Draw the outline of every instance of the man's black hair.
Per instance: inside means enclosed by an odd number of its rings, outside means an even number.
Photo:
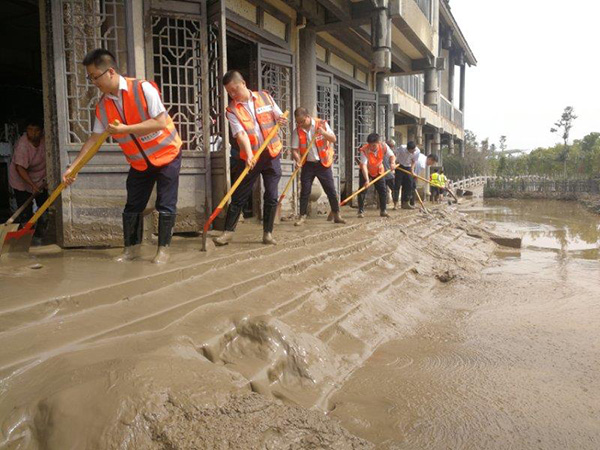
[[[88,66],[93,65],[101,69],[105,69],[112,68],[118,71],[118,68],[115,56],[108,50],[102,48],[98,48],[91,51],[86,54],[83,60],[82,64],[87,67]]]
[[[429,158],[431,158],[433,161],[438,162],[439,159],[437,155],[435,154],[430,154],[426,157]]]
[[[367,143],[371,144],[376,143],[380,140],[380,138],[379,134],[375,133],[372,133],[368,135],[367,139]]]
[[[231,82],[235,80],[240,81],[244,81],[244,79],[240,72],[236,70],[228,70],[224,75],[222,79],[222,84],[225,86],[229,84]]]
[[[415,149],[416,147],[416,145],[414,141],[408,141],[407,144],[407,149],[410,150]]]
[[[25,121],[25,125],[26,127],[30,126],[34,126],[39,128],[42,129],[44,128],[44,123],[42,119],[38,117],[30,117]]]

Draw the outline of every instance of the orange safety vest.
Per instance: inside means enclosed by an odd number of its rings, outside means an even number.
[[[333,164],[334,154],[334,149],[332,144],[321,135],[317,135],[314,144],[317,148],[320,161],[323,166],[327,168]],[[299,149],[302,157],[308,150],[307,145],[307,133],[305,129],[299,126],[298,125],[297,130],[299,141]],[[326,123],[326,121],[321,119],[315,118],[315,134],[321,123]]]
[[[232,101],[227,108],[227,111],[234,114],[241,123],[249,138],[253,154],[257,153],[259,146],[258,131],[262,133],[263,139],[266,139],[269,134],[276,125],[276,119],[273,110],[274,103],[270,95],[264,91],[252,92],[254,96],[254,111],[260,130],[255,130],[255,122],[253,118],[242,104]],[[281,140],[277,134],[267,146],[270,156],[273,158],[277,157],[283,146]],[[240,155],[241,160],[246,160],[246,154],[242,151]]]
[[[136,170],[143,171],[149,167],[147,162],[157,167],[165,166],[176,158],[179,154],[182,142],[171,117],[167,114],[167,126],[163,129],[144,136],[137,136],[133,134],[118,134],[112,135],[122,149],[129,164]],[[127,91],[122,91],[123,116],[119,111],[114,101],[103,95],[96,107],[96,117],[106,127],[116,119],[125,124],[136,124],[151,119],[142,86],[147,81],[130,78],[125,78],[127,82]],[[150,82],[156,88],[155,82]]]
[[[367,158],[368,163],[367,164],[368,172],[371,177],[376,177],[384,172],[383,160],[386,152],[385,153],[384,146],[379,142],[376,153],[369,150],[369,144],[366,144],[361,147],[360,150]]]

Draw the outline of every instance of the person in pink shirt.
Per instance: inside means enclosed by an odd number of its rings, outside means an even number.
[[[18,207],[22,206],[32,194],[35,194],[35,203],[38,208],[47,200],[48,196],[46,177],[46,156],[42,122],[36,119],[27,120],[26,132],[20,137],[15,146],[9,170],[9,184],[13,190]],[[34,237],[37,242],[41,241],[47,224],[47,218],[45,213],[38,223]],[[24,224],[33,216],[33,206],[31,203],[15,221]]]

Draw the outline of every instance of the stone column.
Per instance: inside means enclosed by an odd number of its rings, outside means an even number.
[[[449,102],[454,105],[454,95],[455,73],[455,69],[454,60],[452,56],[451,55],[449,59],[448,74],[448,85],[449,83],[448,90],[449,88],[448,95],[449,93],[448,98]]]
[[[425,145],[423,131],[424,120],[422,120],[422,119],[418,121],[416,128],[416,142],[417,146],[422,147]]]
[[[463,140],[459,141],[459,152],[461,157],[464,158],[465,154],[465,144]]]
[[[388,4],[388,0],[373,0],[374,8],[371,14],[371,29],[372,61],[374,70],[378,71],[389,72],[391,68],[391,63],[392,21],[389,13]]]
[[[418,145],[419,145],[417,137],[417,126],[409,126],[407,130],[407,141],[413,141]]]
[[[465,99],[465,86],[466,68],[466,64],[461,65],[460,84],[460,93],[459,106],[460,110],[463,112],[463,116],[464,118]]]
[[[455,154],[455,148],[454,135],[449,135],[449,144],[448,142],[449,152],[451,154]]]
[[[437,68],[433,67],[424,70],[424,86],[425,90],[424,103],[427,107],[428,106],[437,111],[439,100],[439,92],[438,73]]]
[[[299,57],[302,69],[299,74],[300,82],[300,106],[306,108],[312,116],[317,115],[317,91],[316,74],[317,70],[316,61],[316,32],[306,28],[299,31]]]
[[[432,151],[433,153],[438,155],[439,160],[439,164],[442,165],[443,161],[442,162],[441,141],[441,134],[437,129],[433,134],[432,147]]]

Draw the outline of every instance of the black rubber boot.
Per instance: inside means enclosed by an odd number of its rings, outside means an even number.
[[[165,264],[169,259],[169,248],[171,241],[176,218],[176,214],[166,213],[159,213],[158,240],[158,247],[157,252],[152,262],[156,264]]]
[[[120,262],[133,260],[139,258],[141,254],[141,244],[143,236],[143,215],[140,213],[123,213],[123,224],[124,246],[124,250],[122,254],[115,259]]]
[[[126,247],[141,244],[143,236],[143,217],[141,213],[123,213],[123,223],[124,245]]]
[[[263,243],[270,245],[276,245],[276,241],[274,240],[272,235],[276,213],[277,205],[273,206],[265,206],[263,214]]]
[[[242,207],[231,203],[228,208],[226,216],[225,225],[225,231],[235,231],[238,221],[242,212]]]

